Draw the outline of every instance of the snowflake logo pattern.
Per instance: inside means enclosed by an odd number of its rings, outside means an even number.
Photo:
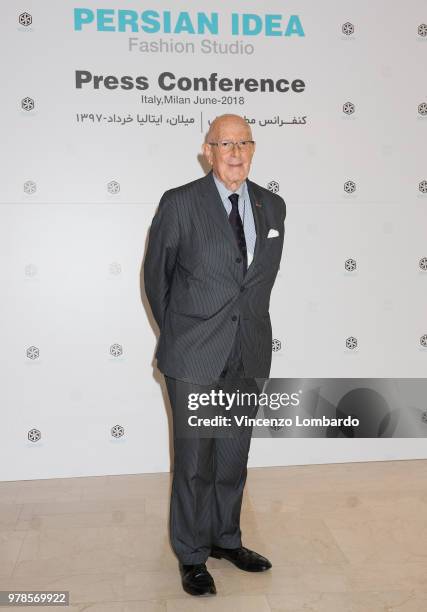
[[[342,25],[342,33],[348,36],[352,35],[354,32],[354,26],[352,23],[348,22],[347,22]]]
[[[347,193],[354,193],[356,189],[356,185],[354,181],[349,180],[344,183],[344,191]]]
[[[25,193],[30,195],[31,194],[35,193],[37,189],[36,184],[34,181],[29,180],[24,182],[23,189]]]
[[[423,412],[422,415],[422,421],[426,423],[427,423],[427,412]]]
[[[420,341],[421,346],[426,347],[427,347],[427,334],[425,334],[421,336]]]
[[[120,183],[114,180],[112,181],[110,181],[107,185],[107,191],[111,194],[116,194],[120,192]]]
[[[116,343],[110,347],[110,354],[114,356],[115,357],[121,356],[123,354],[123,350],[121,345]]]
[[[419,262],[419,266],[423,271],[427,271],[427,257],[422,257]]]
[[[420,24],[418,27],[418,35],[422,37],[426,37],[427,35],[427,24]]]
[[[26,97],[21,100],[21,105],[22,109],[26,111],[30,111],[34,109],[35,103],[33,99],[29,97]]]
[[[422,180],[419,184],[419,191],[424,194],[427,193],[427,180]]]
[[[354,271],[356,268],[356,260],[352,259],[347,259],[345,262],[345,269],[348,271]]]
[[[281,341],[277,339],[273,339],[272,342],[272,349],[275,353],[276,352],[280,350],[281,350]]]
[[[113,275],[117,276],[121,274],[121,267],[120,263],[116,262],[114,262],[110,264],[109,269],[111,275]]]
[[[423,102],[418,105],[418,113],[423,116],[427,115],[427,103],[425,102]]]
[[[19,15],[19,21],[20,25],[27,27],[31,25],[32,23],[32,18],[31,14],[25,12]]]
[[[267,189],[273,193],[277,193],[279,190],[279,184],[277,181],[273,180],[272,180],[267,183]]]
[[[29,277],[33,277],[36,276],[37,272],[37,266],[36,266],[33,264],[29,264],[27,265],[26,265],[24,270],[25,276]]]
[[[111,428],[111,436],[115,438],[119,438],[123,436],[124,436],[124,428],[120,425],[116,425]]]
[[[38,430],[34,428],[32,428],[32,429],[28,431],[28,440],[32,442],[36,442],[40,440],[41,438],[41,432]]]
[[[343,106],[343,112],[348,115],[354,114],[355,110],[355,105],[351,102],[345,102]]]
[[[34,360],[38,358],[40,353],[38,348],[34,346],[29,346],[31,347],[27,348],[26,355],[28,358]]]
[[[356,338],[351,336],[346,339],[346,347],[351,350],[355,349],[357,347],[358,343]]]

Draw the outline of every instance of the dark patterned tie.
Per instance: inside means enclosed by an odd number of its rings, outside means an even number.
[[[233,230],[234,234],[236,238],[237,244],[242,256],[243,260],[244,271],[246,272],[247,268],[247,250],[245,236],[242,221],[239,212],[238,207],[238,203],[239,195],[236,193],[234,193],[229,196],[229,199],[232,205],[232,209],[229,215],[229,221]]]

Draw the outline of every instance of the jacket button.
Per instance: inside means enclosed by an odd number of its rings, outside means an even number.
[[[241,257],[237,257],[235,261],[237,262],[235,263],[240,263],[242,262],[242,258]]]
[[[235,315],[234,315],[231,317],[232,321],[236,321],[238,317]]]

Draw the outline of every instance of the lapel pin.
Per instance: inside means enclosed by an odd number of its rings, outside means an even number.
[[[262,204],[260,203],[256,200],[255,201],[255,205],[258,207],[262,207]]]

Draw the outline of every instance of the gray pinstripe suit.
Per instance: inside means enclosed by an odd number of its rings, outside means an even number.
[[[207,176],[164,193],[152,223],[144,265],[145,290],[160,331],[160,337],[156,353],[158,366],[165,376],[174,419],[174,474],[171,499],[170,532],[172,546],[181,563],[192,564],[206,562],[212,544],[226,548],[241,547],[240,511],[247,472],[247,462],[252,428],[247,428],[237,432],[234,438],[181,438],[177,431],[177,424],[187,408],[184,399],[191,392],[208,392],[212,388],[218,389],[225,380],[241,379],[251,387],[254,378],[268,378],[271,366],[272,334],[269,312],[270,295],[280,264],[283,245],[286,207],[281,197],[248,180],[247,184],[256,230],[255,252],[248,270],[244,273],[240,252],[211,171]],[[270,228],[277,230],[278,237],[267,238]]]
[[[244,275],[240,253],[211,172],[207,176],[164,193],[152,223],[144,267],[145,289],[155,318],[161,332],[156,354],[159,370],[171,377],[204,384],[218,379],[230,353],[239,321],[241,334],[243,364],[246,377],[268,378],[270,372],[272,332],[269,311],[270,294],[280,265],[284,235],[285,203],[281,197],[248,180],[247,184],[255,222],[257,236],[253,261]],[[279,236],[267,238],[270,227],[278,230]]]

